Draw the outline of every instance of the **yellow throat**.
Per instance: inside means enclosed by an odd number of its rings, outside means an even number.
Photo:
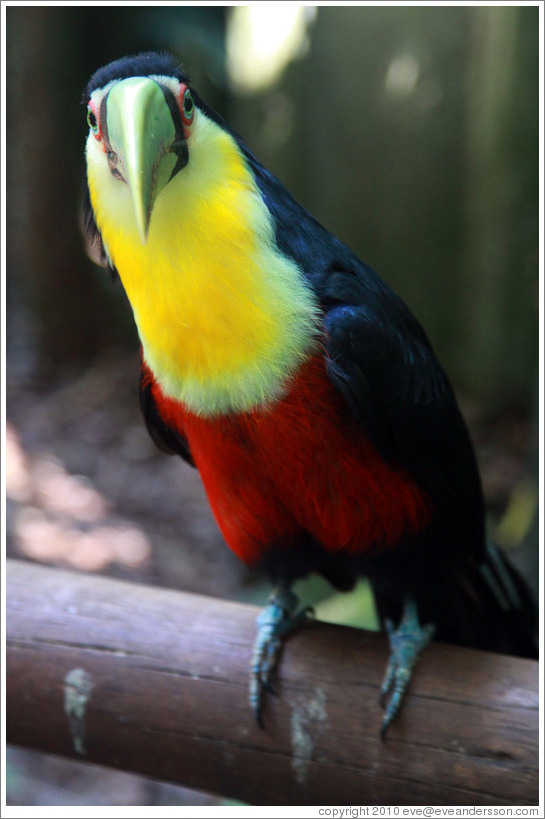
[[[87,144],[88,182],[92,207],[108,256],[117,269],[133,309],[145,359],[166,394],[184,403],[190,410],[207,416],[249,410],[280,395],[291,375],[316,343],[318,309],[312,292],[295,262],[281,254],[276,245],[272,219],[235,139],[197,109],[192,127],[188,164],[163,189],[154,203],[146,244],[139,236],[128,186],[111,176],[102,148],[90,134]]]

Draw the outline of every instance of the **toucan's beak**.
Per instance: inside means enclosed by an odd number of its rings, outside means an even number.
[[[129,187],[133,205],[136,223],[142,243],[146,243],[154,204],[161,191],[170,180],[187,162],[187,147],[181,121],[172,91],[147,77],[135,77],[116,82],[104,99],[101,108],[101,118],[110,167],[113,173],[122,177]]]

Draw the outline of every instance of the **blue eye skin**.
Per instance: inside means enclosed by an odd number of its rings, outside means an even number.
[[[98,122],[95,114],[89,105],[87,111],[87,122],[93,134],[97,134],[99,129]]]

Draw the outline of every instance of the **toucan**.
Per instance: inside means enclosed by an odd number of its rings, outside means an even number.
[[[536,608],[523,578],[486,538],[483,494],[474,450],[451,385],[420,325],[403,302],[366,263],[312,217],[256,158],[239,135],[200,97],[180,63],[169,54],[148,52],[119,59],[94,72],[84,92],[88,126],[83,224],[89,252],[120,279],[132,307],[141,345],[140,402],[148,432],[162,451],[180,456],[199,471],[213,513],[227,544],[246,565],[264,574],[276,588],[258,619],[250,673],[250,703],[261,726],[265,701],[286,636],[312,616],[291,589],[294,581],[316,572],[341,591],[350,590],[362,575],[370,580],[379,617],[388,632],[390,655],[382,688],[382,737],[400,709],[416,661],[431,638],[480,649],[536,657]]]

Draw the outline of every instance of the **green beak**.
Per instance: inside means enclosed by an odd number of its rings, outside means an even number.
[[[143,245],[147,242],[148,231],[154,204],[161,191],[177,171],[187,163],[187,147],[175,99],[171,90],[146,77],[134,77],[117,82],[111,89],[104,101],[106,117],[101,117],[106,126],[103,131],[108,153],[108,160],[113,174],[124,179],[130,189],[136,224]]]

